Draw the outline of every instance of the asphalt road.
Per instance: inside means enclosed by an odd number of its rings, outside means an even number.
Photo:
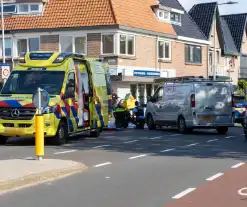
[[[227,171],[233,166],[246,161],[247,155],[247,142],[244,141],[243,130],[237,127],[229,130],[228,135],[219,135],[213,130],[196,131],[187,135],[182,135],[173,130],[160,130],[154,131],[129,129],[118,132],[104,132],[100,139],[89,139],[85,137],[81,137],[73,138],[71,142],[62,147],[50,146],[46,146],[46,158],[52,158],[72,160],[82,162],[89,166],[89,170],[85,173],[79,174],[62,180],[44,184],[25,189],[0,196],[0,207],[23,207],[30,206],[41,207],[45,206],[74,207],[82,206],[89,207],[156,207],[165,206],[171,202],[175,201],[183,195],[186,197],[185,192],[198,187],[208,182],[206,179]],[[33,141],[29,139],[13,139],[5,146],[0,146],[0,159],[24,158],[34,156],[34,150]]]

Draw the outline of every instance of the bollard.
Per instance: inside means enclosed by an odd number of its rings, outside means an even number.
[[[41,102],[41,93],[42,89],[38,88],[38,112],[35,117],[35,131],[36,129],[35,138],[35,143],[36,155],[38,158],[38,160],[42,160],[42,158],[44,155],[44,118],[42,113]]]

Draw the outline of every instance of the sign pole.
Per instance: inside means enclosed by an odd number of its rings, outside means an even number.
[[[42,159],[44,155],[44,118],[42,112],[41,99],[41,95],[42,89],[40,88],[38,88],[38,112],[35,117],[35,127],[36,131],[35,136],[36,156],[38,157],[38,160],[42,160]]]

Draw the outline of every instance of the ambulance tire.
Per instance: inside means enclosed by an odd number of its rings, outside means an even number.
[[[8,137],[2,136],[0,136],[0,145],[5,145],[7,143]]]
[[[65,120],[61,120],[59,124],[59,126],[56,134],[52,139],[53,144],[56,145],[62,145],[66,143],[67,142],[68,134],[68,126]]]
[[[95,138],[100,136],[101,132],[101,129],[97,128],[99,129],[96,129],[92,131],[90,131],[90,137],[91,137]]]

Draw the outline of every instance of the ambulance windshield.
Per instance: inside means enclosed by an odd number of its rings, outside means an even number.
[[[39,87],[46,90],[49,94],[58,95],[60,94],[64,78],[65,73],[62,71],[15,71],[11,73],[11,74],[3,88],[1,92],[1,94],[34,94],[37,90],[38,86]]]

